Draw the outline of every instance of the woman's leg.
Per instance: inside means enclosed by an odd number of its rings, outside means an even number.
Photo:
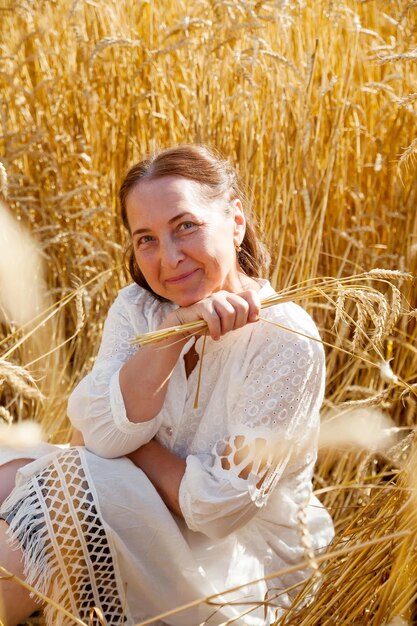
[[[10,493],[14,487],[16,474],[19,469],[33,460],[29,459],[22,458],[11,461],[1,466],[0,467],[0,506],[6,498]]]
[[[0,569],[0,624],[4,624],[4,626],[15,626],[25,619],[35,611],[41,607],[29,596],[29,592],[16,582],[12,580],[2,580],[3,573]],[[23,579],[24,578],[23,567],[23,555],[20,549],[12,549],[8,544],[6,540],[6,534],[8,526],[4,520],[0,520],[0,565],[10,572]]]

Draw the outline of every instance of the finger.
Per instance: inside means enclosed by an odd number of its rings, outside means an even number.
[[[236,321],[236,315],[237,313],[235,308],[228,298],[222,296],[218,296],[213,299],[213,304],[221,323],[221,333],[222,335],[234,329]]]
[[[237,294],[247,302],[249,307],[248,316],[248,322],[254,322],[258,320],[260,315],[261,307],[261,303],[258,292],[252,289],[246,291],[239,294]]]
[[[208,333],[212,339],[216,340],[220,338],[222,331],[221,321],[212,301],[208,298],[204,300],[195,305],[198,313],[199,318],[204,320],[207,324],[208,329]]]
[[[228,298],[229,303],[233,306],[235,313],[235,317],[233,329],[237,329],[242,327],[248,323],[249,305],[247,301],[239,296],[234,294],[230,294]]]

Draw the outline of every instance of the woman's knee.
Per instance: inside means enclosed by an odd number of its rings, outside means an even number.
[[[15,481],[17,472],[20,468],[32,461],[31,459],[21,458],[23,459],[17,459],[0,466],[0,506],[13,489],[15,485]]]

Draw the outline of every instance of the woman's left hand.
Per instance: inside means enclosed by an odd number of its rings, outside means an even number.
[[[226,333],[244,326],[248,323],[256,322],[259,318],[260,310],[260,301],[258,293],[253,288],[238,294],[226,291],[218,291],[203,299],[187,307],[180,307],[174,311],[179,324],[183,324],[199,320],[203,320],[207,323],[209,336],[215,340]]]

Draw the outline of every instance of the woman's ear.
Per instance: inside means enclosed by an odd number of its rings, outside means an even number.
[[[246,222],[241,201],[237,198],[232,201],[234,224],[234,230],[233,234],[235,247],[239,247],[243,240],[245,234],[246,226]]]

